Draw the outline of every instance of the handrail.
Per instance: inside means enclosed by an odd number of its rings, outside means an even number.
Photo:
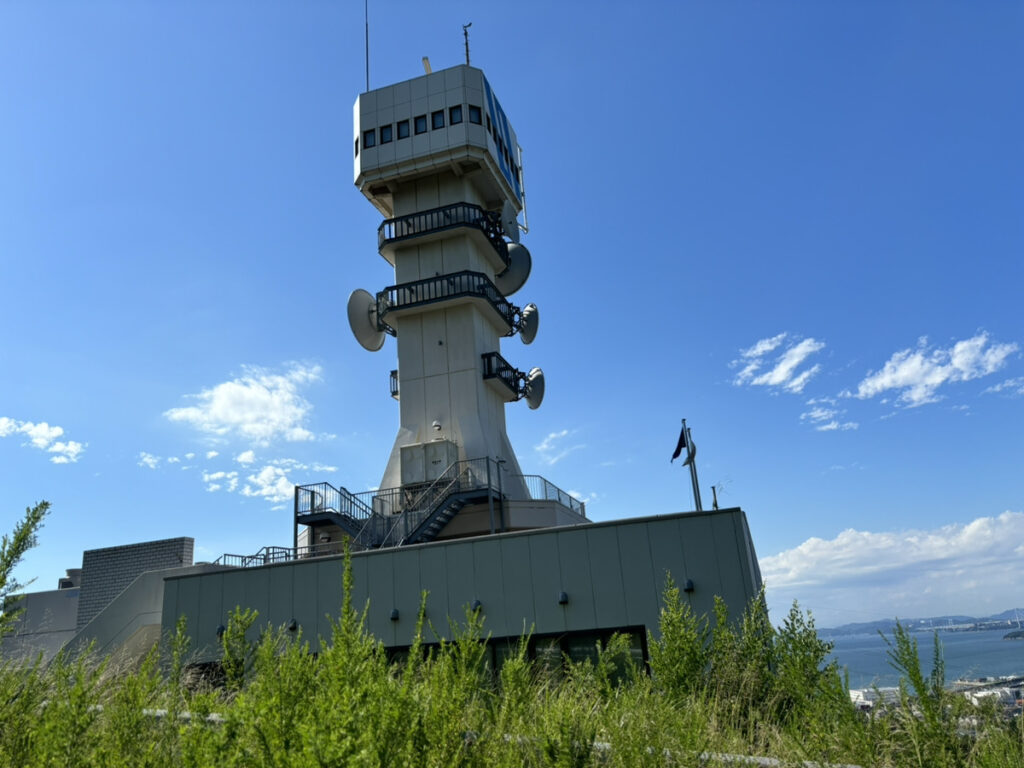
[[[461,297],[479,298],[488,302],[502,318],[509,327],[508,335],[512,335],[519,327],[522,317],[521,309],[511,303],[485,274],[469,270],[440,275],[387,287],[376,294],[376,308],[379,328],[395,336],[394,329],[384,320],[388,313],[398,310],[416,307]]]
[[[504,238],[504,231],[499,213],[488,211],[475,204],[460,202],[386,220],[378,227],[378,250],[382,250],[388,244],[459,227],[466,226],[480,230],[486,237],[505,266],[509,265],[508,245]]]
[[[496,379],[504,383],[517,400],[524,395],[524,385],[525,375],[509,363],[497,352],[488,352],[481,355],[483,363],[483,380]]]

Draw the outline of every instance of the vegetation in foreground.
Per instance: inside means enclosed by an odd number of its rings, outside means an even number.
[[[780,628],[772,627],[759,597],[737,621],[730,622],[720,602],[712,624],[694,615],[671,581],[664,592],[659,637],[649,638],[650,664],[644,669],[632,662],[626,637],[612,638],[591,660],[550,666],[529,659],[525,640],[496,673],[485,664],[484,617],[469,611],[450,641],[427,647],[421,616],[416,643],[403,662],[391,662],[350,602],[351,572],[346,568],[345,604],[315,657],[300,634],[270,629],[255,646],[244,639],[257,615],[236,610],[222,638],[223,659],[217,684],[198,684],[187,663],[188,638],[183,623],[160,654],[156,649],[136,670],[113,670],[106,659],[57,657],[51,664],[0,665],[0,766],[276,766],[686,766],[713,763],[725,755],[770,756],[792,764],[807,760],[859,766],[1024,766],[1024,734],[1020,718],[1009,720],[994,708],[979,708],[945,690],[940,655],[930,675],[922,673],[914,639],[898,627],[891,640],[890,660],[902,674],[901,705],[866,714],[855,710],[838,669],[825,661],[831,648],[817,637],[811,618],[794,606]]]

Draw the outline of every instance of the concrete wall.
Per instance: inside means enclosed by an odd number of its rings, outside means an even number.
[[[80,595],[76,628],[81,629],[87,624],[142,573],[151,570],[192,566],[194,539],[182,537],[86,551],[83,555]]]
[[[79,600],[79,588],[70,588],[26,594],[4,607],[22,611],[11,633],[0,640],[0,658],[11,660],[21,660],[35,657],[41,653],[45,661],[52,658],[66,642],[75,635]]]
[[[422,591],[427,590],[427,619],[441,636],[447,634],[449,616],[462,619],[466,606],[479,599],[486,617],[485,630],[494,637],[517,636],[530,629],[537,635],[642,626],[656,632],[661,594],[669,571],[678,584],[692,579],[695,591],[684,596],[698,614],[711,614],[715,594],[721,596],[737,616],[759,589],[761,581],[744,513],[738,509],[680,514],[513,533],[352,554],[354,605],[361,608],[369,601],[368,630],[390,647],[410,645]],[[343,558],[330,557],[252,568],[166,578],[162,622],[164,633],[172,630],[179,616],[185,616],[200,659],[219,657],[216,632],[236,606],[254,608],[260,613],[251,635],[254,640],[263,626],[286,624],[294,618],[316,651],[319,637],[330,637],[330,618],[338,615],[342,600]],[[569,602],[560,606],[558,596],[564,590]],[[397,622],[390,619],[393,608],[399,611]]]

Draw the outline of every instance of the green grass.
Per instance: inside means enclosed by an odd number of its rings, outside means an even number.
[[[196,685],[188,673],[185,626],[134,670],[113,670],[99,659],[59,657],[49,665],[0,666],[0,766],[318,766],[627,766],[698,765],[705,753],[772,756],[788,763],[809,760],[867,766],[1024,766],[1024,736],[1020,721],[1008,721],[994,709],[978,709],[943,688],[941,663],[924,676],[912,637],[900,627],[890,640],[890,658],[903,675],[902,706],[868,716],[853,710],[840,670],[825,661],[831,648],[817,637],[811,617],[794,606],[780,628],[770,626],[761,597],[733,622],[720,602],[711,620],[693,615],[671,582],[664,594],[659,635],[649,639],[650,663],[645,670],[632,663],[626,638],[612,638],[592,660],[553,668],[528,659],[526,642],[494,673],[484,662],[485,618],[469,611],[448,641],[427,645],[421,616],[416,644],[402,663],[392,663],[348,598],[316,658],[300,634],[270,629],[256,645],[245,642],[245,629],[258,619],[252,612],[235,611],[223,636],[223,673],[217,685]]]

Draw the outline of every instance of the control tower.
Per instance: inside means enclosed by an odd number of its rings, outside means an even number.
[[[394,270],[393,284],[377,291],[353,290],[348,303],[348,320],[358,342],[369,351],[380,351],[389,335],[396,338],[398,365],[391,373],[391,395],[399,402],[400,426],[379,487],[371,498],[330,487],[300,486],[296,497],[296,525],[319,527],[318,540],[332,540],[334,525],[353,539],[352,530],[340,518],[313,515],[315,507],[352,508],[352,516],[364,522],[356,542],[388,547],[448,535],[459,536],[585,521],[583,505],[543,479],[524,476],[506,434],[505,405],[523,399],[532,410],[540,405],[544,394],[544,375],[539,368],[520,369],[501,354],[501,339],[517,335],[525,345],[534,341],[540,317],[535,304],[519,305],[509,298],[525,285],[531,270],[531,253],[519,242],[524,198],[521,151],[508,118],[482,70],[461,65],[360,94],[354,106],[354,184],[385,218],[378,229],[378,253]]]

